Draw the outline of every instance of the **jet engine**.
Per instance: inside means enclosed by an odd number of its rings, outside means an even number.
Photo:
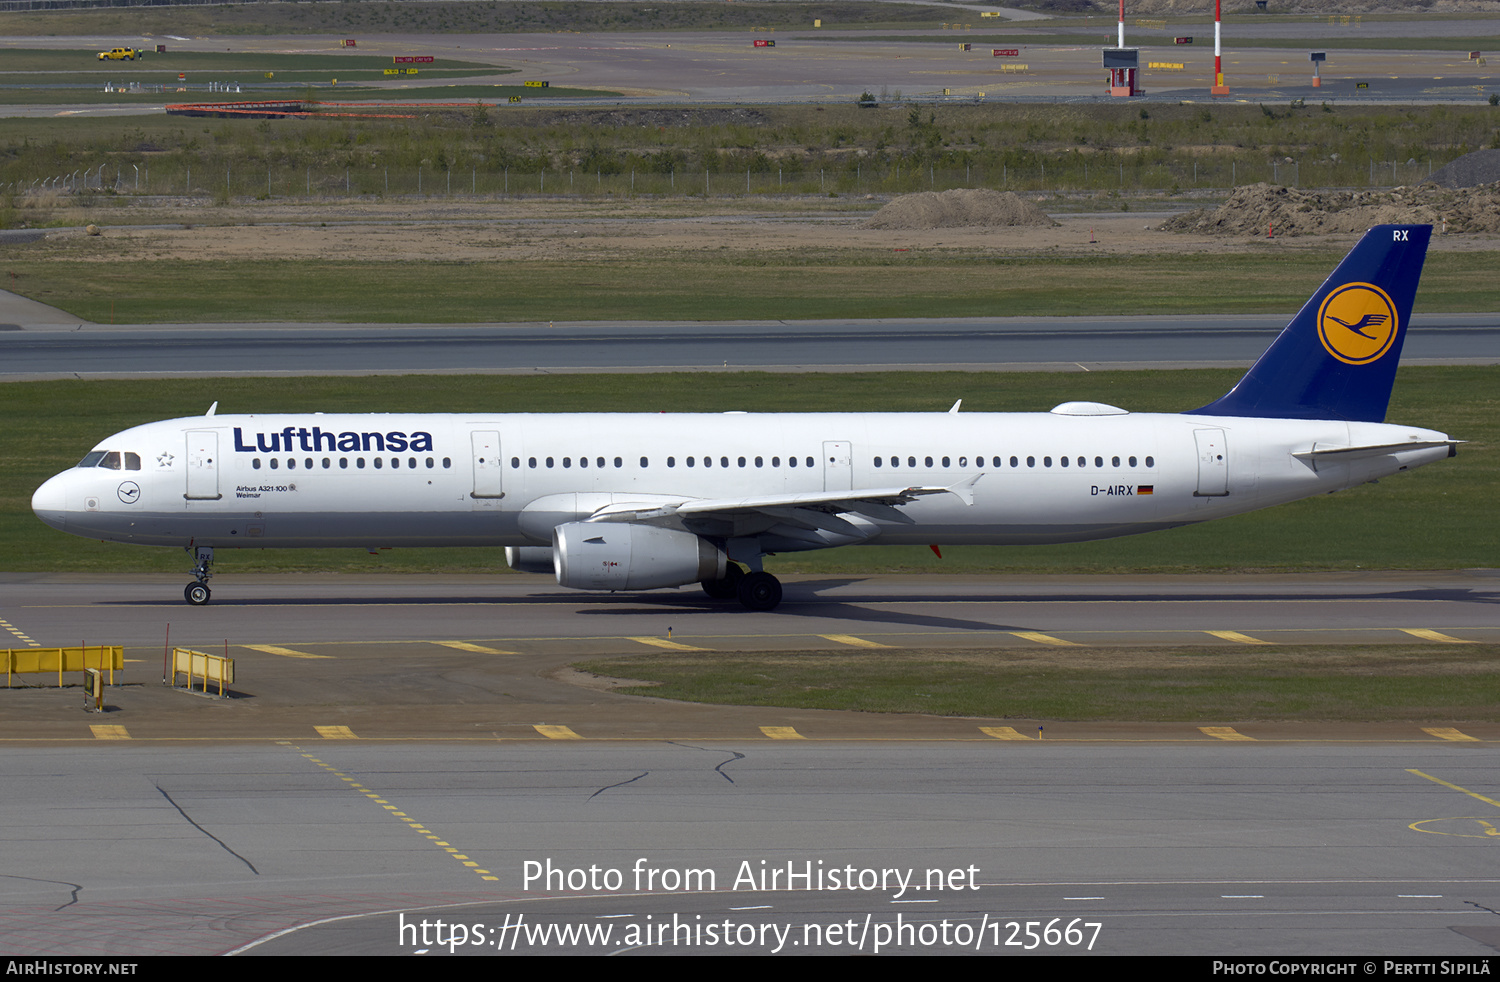
[[[551,574],[555,572],[552,548],[542,546],[526,547],[506,546],[505,551],[506,560],[509,567],[518,572]]]
[[[632,523],[576,522],[557,526],[553,531],[553,552],[558,583],[565,587],[596,590],[642,590],[724,579],[728,560],[723,550],[690,532]]]

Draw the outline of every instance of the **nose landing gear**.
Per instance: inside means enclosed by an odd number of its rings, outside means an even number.
[[[196,581],[184,587],[184,598],[190,605],[199,606],[207,604],[212,594],[206,582],[212,575],[213,547],[197,547],[195,552],[196,564],[192,571]]]

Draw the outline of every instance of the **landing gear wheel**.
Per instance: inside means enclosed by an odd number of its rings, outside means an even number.
[[[211,594],[207,585],[201,582],[195,582],[187,586],[184,591],[184,597],[189,604],[199,606],[208,604]]]
[[[768,572],[753,572],[743,576],[738,585],[738,597],[742,605],[750,610],[765,611],[774,609],[781,601],[783,592],[780,582]]]
[[[709,598],[717,600],[724,600],[735,599],[738,595],[738,588],[745,575],[743,568],[733,563],[728,563],[726,567],[725,577],[721,579],[700,581],[700,585]]]

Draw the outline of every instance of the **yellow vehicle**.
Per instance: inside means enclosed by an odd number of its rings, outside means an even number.
[[[126,47],[115,47],[107,51],[102,51],[98,53],[97,58],[102,61],[127,60],[134,61],[138,55],[137,49]]]

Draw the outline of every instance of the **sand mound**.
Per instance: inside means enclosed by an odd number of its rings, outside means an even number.
[[[1170,231],[1229,236],[1266,236],[1269,228],[1277,236],[1362,232],[1375,225],[1388,223],[1431,224],[1449,233],[1500,232],[1500,182],[1456,190],[1430,184],[1373,191],[1307,191],[1261,183],[1236,189],[1225,204],[1216,209],[1191,211],[1163,222],[1161,228]]]
[[[927,192],[905,195],[891,201],[865,223],[865,227],[874,229],[915,230],[940,228],[1034,226],[1049,227],[1057,225],[1042,210],[1011,192],[999,192],[987,189],[955,189],[939,193]]]

